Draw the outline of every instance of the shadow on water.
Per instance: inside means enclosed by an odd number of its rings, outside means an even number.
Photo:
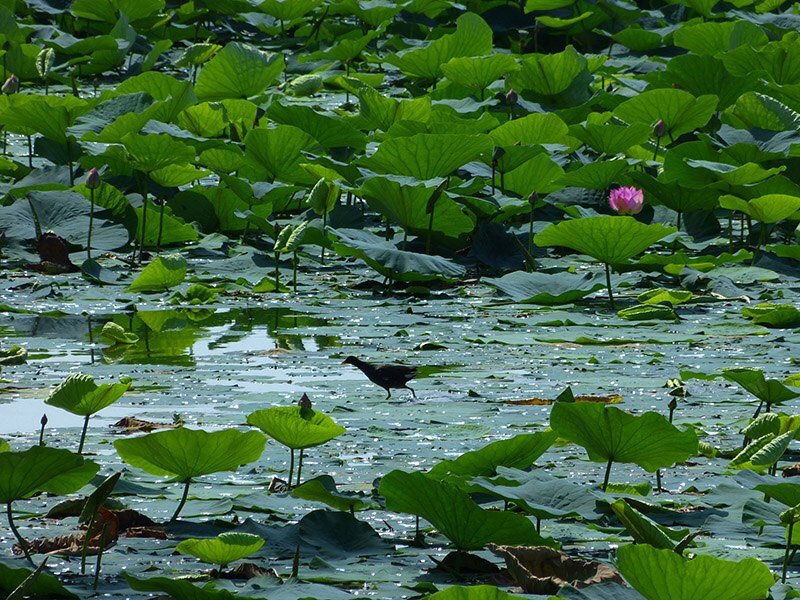
[[[89,355],[92,362],[186,366],[194,366],[198,355],[223,354],[227,352],[258,352],[276,349],[302,351],[313,351],[341,346],[337,335],[318,335],[312,329],[329,325],[327,320],[285,308],[252,307],[237,309],[176,308],[164,310],[135,310],[123,313],[103,315],[73,315],[51,316],[22,314],[12,316],[3,328],[5,336],[27,341],[31,349],[38,347],[56,355],[59,351]],[[100,333],[107,322],[113,322],[139,338],[133,344],[114,344]]]

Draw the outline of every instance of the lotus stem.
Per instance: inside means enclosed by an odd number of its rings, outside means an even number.
[[[662,485],[661,472],[659,468],[657,471],[656,469],[656,481],[657,485],[656,489],[659,493],[664,491]]]
[[[435,202],[431,208],[431,210],[428,225],[426,243],[426,248],[425,250],[426,254],[430,254],[431,241],[432,235],[432,230],[434,221],[435,209]]]
[[[274,254],[275,270],[274,278],[275,280],[275,286],[277,292],[280,286],[279,279],[280,274],[279,269],[279,256],[280,254],[278,250],[275,250]]]
[[[160,209],[159,224],[157,240],[156,251],[160,253],[160,248],[161,244],[163,229],[164,218],[165,212],[166,200],[163,200]]]
[[[541,534],[541,517],[537,516],[536,519],[536,529],[537,533]]]
[[[85,574],[86,563],[86,559],[88,551],[88,548],[91,537],[92,528],[93,528],[97,513],[93,513],[88,522],[86,532],[82,546],[81,559],[81,574]]]
[[[324,236],[327,228],[327,203],[323,212],[323,236]],[[324,266],[325,260],[325,248],[324,243],[321,247],[320,263]]]
[[[301,474],[303,463],[304,453],[304,449],[301,449],[299,454],[298,467],[296,482],[296,486],[299,486],[301,481]]]
[[[533,243],[534,233],[534,207],[535,206],[531,205],[530,213],[529,232],[528,247],[528,251],[529,255],[533,256],[533,249],[534,241]]]
[[[608,461],[605,472],[604,480],[602,490],[604,492],[606,492],[609,481],[610,475],[613,460],[611,457]]]
[[[175,522],[177,519],[187,500],[189,488],[192,480],[186,480],[181,500],[175,512],[171,518],[169,523]]]
[[[100,536],[99,549],[95,569],[95,575],[93,585],[93,589],[97,591],[101,569],[101,564],[103,553],[105,546],[107,530],[108,524],[104,522],[102,531]]]
[[[791,547],[794,522],[793,522],[788,525],[787,538],[784,557],[782,571],[781,583],[785,583],[790,556],[790,549]]]
[[[95,205],[94,198],[95,189],[90,187],[90,200],[91,206],[89,223],[87,237],[87,259],[91,260],[91,246]]]
[[[657,137],[656,145],[653,157],[653,158],[654,163],[657,159],[658,152],[660,148],[661,136]],[[609,46],[609,50],[610,52],[610,48]]]
[[[31,565],[34,565],[33,561],[29,552],[28,545],[26,541],[22,537],[15,525],[13,518],[11,501],[6,504],[8,522],[11,530],[17,541],[24,553],[26,558]]]
[[[85,417],[78,449],[78,454],[82,454],[89,422],[90,418],[90,415],[86,415]]]
[[[612,310],[615,310],[615,304],[612,289],[611,282],[611,278],[610,265],[605,262],[606,285],[607,285],[608,296],[610,304]]]
[[[294,293],[297,294],[297,285],[298,263],[298,253],[296,249],[293,254],[293,285]]]
[[[27,135],[26,138],[27,138],[28,158],[28,162],[29,168],[33,168],[32,161],[32,139],[31,135]]]
[[[295,452],[294,448],[290,448],[290,462],[288,482],[291,489],[291,483],[293,478],[294,468],[295,456]]]
[[[677,214],[677,227],[679,231],[682,225],[682,211],[678,211]]]
[[[144,250],[144,244],[146,232],[147,213],[148,201],[148,197],[146,187],[143,190],[143,203],[142,222],[141,233],[139,243],[139,258],[138,260],[140,264],[142,263]]]

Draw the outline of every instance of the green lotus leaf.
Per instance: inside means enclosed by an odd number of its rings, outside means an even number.
[[[563,52],[550,54],[526,54],[521,62],[521,69],[510,78],[510,85],[519,90],[530,90],[538,95],[549,96],[554,96],[567,90],[580,75],[588,73],[587,60],[570,45]]]
[[[27,450],[19,452],[0,452],[0,503],[6,504],[29,497],[37,492],[47,492],[55,494],[66,494],[74,492],[84,486],[99,471],[99,465],[67,450],[41,446],[34,446]]]
[[[734,457],[728,465],[729,469],[747,469],[759,472],[765,472],[781,458],[795,437],[796,431],[790,431],[780,435],[769,433],[751,441],[745,448]]]
[[[447,79],[474,92],[482,94],[488,86],[509,73],[519,70],[519,66],[513,56],[505,54],[494,54],[480,57],[456,57],[441,66],[442,72]]]
[[[607,123],[601,124],[587,122],[586,125],[571,132],[573,136],[579,139],[585,144],[601,153],[611,156],[623,153],[633,146],[644,144],[648,141],[652,128],[640,123],[629,125],[619,125]]]
[[[693,296],[693,292],[682,290],[672,290],[660,288],[651,290],[644,292],[637,297],[637,301],[643,304],[667,304],[674,306],[688,302]]]
[[[658,304],[641,304],[622,309],[617,312],[617,316],[623,319],[633,321],[639,321],[662,320],[677,322],[679,320],[677,315],[671,307]]]
[[[305,53],[299,57],[299,62],[303,62],[321,60],[332,60],[346,63],[358,57],[359,55],[379,33],[377,30],[371,30],[362,36],[360,31],[354,31],[337,38],[335,44],[327,48],[306,54]]]
[[[270,129],[252,129],[245,138],[245,157],[255,176],[252,180],[265,178],[272,180],[277,179],[291,183],[314,183],[316,179],[307,174],[300,166],[304,151],[310,150],[316,144],[313,138],[302,130],[290,125],[280,125]]]
[[[756,439],[768,434],[776,436],[780,435],[784,433],[797,431],[800,427],[800,415],[787,415],[783,413],[763,413],[749,423],[741,432],[748,439]]]
[[[760,222],[768,224],[773,224],[797,215],[800,211],[800,197],[778,194],[768,194],[748,201],[731,195],[724,195],[720,197],[720,206],[732,210],[740,211]]]
[[[344,433],[345,428],[336,424],[329,416],[319,411],[312,410],[310,415],[302,410],[300,406],[278,406],[252,412],[247,418],[247,423],[256,427],[280,443],[292,449],[302,449],[322,445]]]
[[[559,181],[565,172],[547,153],[540,153],[518,167],[506,173],[502,180],[503,185],[505,190],[517,193],[523,198],[528,198],[534,191],[538,194],[545,194],[560,190],[564,187]],[[525,212],[529,211],[529,206],[525,206]]]
[[[760,303],[754,306],[742,308],[742,315],[752,320],[754,323],[773,328],[795,328],[800,327],[800,310],[791,304]]]
[[[382,275],[392,280],[420,282],[438,280],[457,280],[465,274],[466,270],[463,266],[442,257],[397,249],[392,243],[388,242],[366,230],[346,229],[335,229],[330,232],[335,236],[334,249],[340,256],[353,256],[362,260]]]
[[[674,550],[677,544],[689,533],[688,529],[676,531],[660,525],[634,508],[631,504],[624,499],[620,499],[610,504],[611,509],[637,544],[648,544],[656,548]]]
[[[666,125],[666,133],[671,139],[675,139],[684,134],[692,132],[704,126],[708,123],[716,108],[718,100],[716,96],[708,95],[696,98],[686,91],[668,88],[645,91],[619,104],[613,111],[614,116],[630,124],[642,124],[650,127],[659,120],[663,120]]]
[[[64,587],[56,577],[45,571],[41,571],[31,585],[26,588],[26,598],[43,599],[49,599],[64,598],[78,600],[78,596]],[[11,598],[11,594],[35,572],[23,567],[17,568],[0,562],[0,592]]]
[[[139,579],[126,572],[124,576],[129,586],[136,591],[158,592],[165,593],[171,598],[178,600],[254,600],[253,598],[234,593],[224,589],[216,589],[213,583],[208,583],[200,588],[189,581],[178,579],[171,579],[164,577],[157,577],[145,579]]]
[[[218,565],[224,567],[236,561],[247,557],[258,551],[264,545],[264,539],[255,534],[234,532],[225,532],[213,538],[201,539],[191,538],[181,541],[176,548],[179,553],[191,555],[206,563]]]
[[[131,22],[139,21],[154,16],[165,8],[165,0],[75,0],[68,10],[74,15],[92,21],[100,21],[110,24],[116,24],[119,19],[119,12],[124,13]]]
[[[292,80],[287,89],[287,93],[296,97],[302,97],[313,96],[323,89],[323,80],[321,76],[317,74],[307,74],[299,76]]]
[[[334,479],[328,475],[322,475],[307,481],[292,490],[291,495],[296,498],[323,503],[337,510],[353,512],[375,507],[372,503],[361,494],[340,492],[337,488]]]
[[[694,22],[684,25],[674,33],[674,44],[699,55],[716,55],[730,51],[740,46],[750,46],[757,48],[767,43],[768,39],[763,29],[755,24],[742,19],[726,21],[698,23]]]
[[[732,165],[727,163],[711,161],[689,159],[685,161],[687,166],[696,169],[704,169],[713,173],[715,178],[731,186],[741,186],[754,184],[769,178],[782,172],[786,169],[783,166],[774,168],[766,169],[757,164],[750,162],[740,165]]]
[[[603,190],[609,187],[613,182],[618,180],[623,173],[629,170],[630,166],[626,160],[616,159],[611,160],[592,162],[565,172],[555,183],[563,187],[577,187],[591,189]]]
[[[45,401],[47,405],[58,407],[80,416],[88,416],[94,414],[116,402],[131,387],[131,379],[127,377],[122,377],[119,383],[97,385],[92,376],[81,374],[72,374],[57,387]]]
[[[274,17],[279,20],[288,22],[302,17],[322,4],[322,0],[263,0],[258,6],[261,11]]]
[[[390,173],[414,177],[422,181],[449,175],[458,168],[469,162],[492,152],[492,141],[487,135],[442,134],[431,134],[421,133],[416,135],[390,138],[381,143],[373,155],[361,161],[364,166],[377,172]]]
[[[130,332],[126,332],[124,328],[118,324],[112,321],[108,321],[103,327],[101,331],[101,336],[109,340],[115,344],[134,344],[138,342],[139,338],[137,335]]]
[[[551,224],[534,238],[536,245],[544,247],[551,246],[563,246],[592,257],[607,264],[619,264],[624,263],[666,236],[676,231],[675,227],[668,227],[658,224],[646,225],[629,216],[599,216],[571,220]]]
[[[752,489],[762,492],[769,498],[773,498],[779,502],[787,506],[794,507],[800,504],[800,484],[788,482],[781,482],[772,484],[761,484],[757,485]]]
[[[708,211],[717,207],[720,191],[711,187],[711,181],[705,182],[704,187],[691,188],[681,185],[681,178],[677,177],[667,182],[657,180],[642,172],[635,171],[627,173],[635,183],[643,189],[649,202],[667,207],[680,213],[696,211]]]
[[[755,368],[742,367],[726,369],[722,371],[723,378],[738,384],[757,398],[769,405],[778,404],[800,397],[800,393],[785,386],[781,381],[774,379],[766,379],[762,370]]]
[[[268,109],[268,116],[277,123],[293,126],[303,131],[313,138],[326,149],[348,147],[361,151],[366,146],[366,136],[347,121],[315,110],[307,106],[283,104],[275,101]]]
[[[28,353],[27,349],[18,345],[14,345],[7,349],[0,349],[0,366],[18,365],[23,364],[27,361]]]
[[[142,135],[134,133],[125,136],[122,141],[132,160],[135,169],[149,174],[174,164],[187,164],[193,161],[195,156],[195,150],[186,144],[177,141],[167,134],[152,134]]]
[[[285,67],[285,62],[282,54],[264,52],[248,44],[237,42],[230,42],[211,59],[202,69],[197,79],[196,90],[197,96],[202,100],[217,100],[229,98],[240,98],[245,99],[260,94],[281,75]]]
[[[51,95],[46,96],[40,95],[13,95],[7,100],[8,108],[3,111],[3,119],[5,128],[10,131],[25,134],[38,133],[50,140],[59,144],[66,144],[68,140],[67,130],[79,115],[88,110],[88,105],[83,101],[70,96],[64,98]]]
[[[411,77],[427,79],[437,79],[441,74],[441,66],[456,57],[469,56],[483,56],[491,54],[493,50],[492,36],[492,30],[481,17],[472,13],[464,13],[457,19],[455,32],[440,37],[425,47],[408,49],[386,57],[386,61],[396,66],[405,74]]]
[[[409,182],[388,177],[371,177],[363,183],[357,194],[364,199],[371,208],[392,222],[401,226],[412,235],[425,235],[432,220],[427,205],[437,187],[434,182]],[[457,238],[462,235],[473,231],[475,226],[475,218],[462,206],[454,201],[445,193],[436,200],[434,217],[431,230],[448,237]]]
[[[612,36],[613,40],[636,52],[646,52],[658,48],[663,47],[664,44],[662,36],[658,32],[644,29],[638,24],[619,31]]]
[[[788,130],[796,130],[800,122],[800,113],[794,110],[786,104],[768,95],[755,92],[747,92],[738,98],[735,105],[727,110],[725,114],[725,121],[741,129],[749,129],[758,128],[781,132]]]
[[[454,585],[428,596],[428,600],[512,600],[519,597],[508,593],[492,585],[478,585],[462,586]]]
[[[364,2],[359,0],[337,0],[337,2],[329,5],[332,13],[336,14],[352,16],[374,28],[376,28],[395,17],[403,8],[403,5],[397,3],[392,0],[372,0],[368,2]]]
[[[675,85],[697,97],[708,95],[715,95],[719,97],[718,110],[723,110],[734,104],[741,95],[756,88],[758,79],[752,71],[741,73],[734,73],[728,70],[728,57],[730,53],[726,53],[721,60],[709,55],[688,54],[677,56],[669,60],[666,70],[663,75],[663,81],[669,85]]]
[[[517,271],[505,275],[500,278],[484,278],[483,282],[496,287],[504,293],[510,296],[517,302],[529,304],[555,305],[572,303],[604,287],[602,276],[589,274],[581,275],[569,273],[548,274],[541,272],[530,272]]]
[[[652,411],[636,416],[615,407],[592,403],[579,403],[557,402],[553,405],[550,419],[551,425],[559,437],[580,445],[586,450],[590,461],[610,463],[617,462],[638,464],[649,473],[684,461],[698,452],[698,437],[692,429],[682,431],[673,425],[663,416]]]
[[[435,480],[441,480],[450,475],[470,477],[487,477],[496,475],[498,467],[525,469],[530,468],[538,457],[549,449],[556,439],[556,433],[549,429],[543,432],[517,435],[508,439],[493,442],[477,450],[464,453],[455,459],[441,461],[432,467],[427,475]]]
[[[9,452],[11,451],[11,447],[8,441],[4,439],[0,438],[0,453]]]
[[[187,270],[187,264],[185,258],[179,254],[169,254],[158,257],[145,267],[136,279],[128,286],[127,291],[152,293],[164,291],[173,288],[184,281]]]
[[[699,554],[689,561],[671,550],[655,548],[645,543],[620,547],[617,551],[617,567],[627,581],[648,600],[696,600],[700,598],[724,598],[728,600],[749,600],[766,597],[775,580],[768,566],[753,557],[736,562],[723,560],[709,555]]]
[[[489,134],[496,146],[512,146],[519,143],[523,145],[550,144],[568,144],[569,128],[561,118],[552,113],[535,113],[509,121],[492,130]]]
[[[499,467],[497,476],[491,479],[479,477],[470,481],[469,492],[483,491],[513,503],[527,513],[535,516],[539,519],[570,518],[580,517],[585,520],[594,520],[598,518],[596,507],[599,496],[576,481],[555,477],[541,470],[523,471]]]
[[[265,447],[266,439],[260,432],[252,431],[242,432],[235,429],[226,429],[210,432],[182,427],[153,433],[138,437],[118,440],[113,443],[121,458],[129,464],[157,476],[173,476],[179,481],[186,482],[200,476],[225,471],[236,471],[239,466],[258,460]]]
[[[542,538],[536,531],[534,524],[526,517],[515,513],[484,510],[472,501],[467,493],[448,483],[437,481],[419,472],[409,473],[394,469],[380,480],[379,492],[386,500],[387,509],[400,513],[413,514],[424,518],[452,542],[456,549],[462,551],[479,550],[489,543],[516,545],[537,545],[558,546],[552,538]]]

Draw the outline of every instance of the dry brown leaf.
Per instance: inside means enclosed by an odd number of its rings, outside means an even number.
[[[171,423],[161,423],[142,420],[135,417],[125,417],[110,426],[112,427],[124,429],[125,433],[134,433],[141,432],[146,433],[158,429],[162,429],[177,428],[180,424],[175,422]]]
[[[595,584],[609,582],[623,583],[621,576],[608,565],[596,561],[572,557],[560,551],[544,546],[530,547],[500,546],[492,544],[487,547],[497,555],[505,559],[508,571],[515,583],[527,593],[540,594],[557,594],[562,587],[569,585],[579,589]]]
[[[615,394],[609,395],[578,395],[574,397],[576,402],[611,404],[617,404],[623,401],[622,397]],[[507,400],[503,401],[504,404],[517,405],[551,405],[555,403],[555,399],[549,399],[534,397],[529,399],[517,400]]]

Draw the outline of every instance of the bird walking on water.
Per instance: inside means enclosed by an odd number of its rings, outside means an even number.
[[[416,398],[415,391],[407,385],[409,381],[415,377],[418,372],[416,367],[394,363],[384,364],[372,364],[364,361],[354,356],[347,356],[342,364],[349,364],[354,366],[361,370],[370,381],[383,388],[387,391],[387,399],[391,398],[391,389],[407,389],[411,391],[414,398]]]

